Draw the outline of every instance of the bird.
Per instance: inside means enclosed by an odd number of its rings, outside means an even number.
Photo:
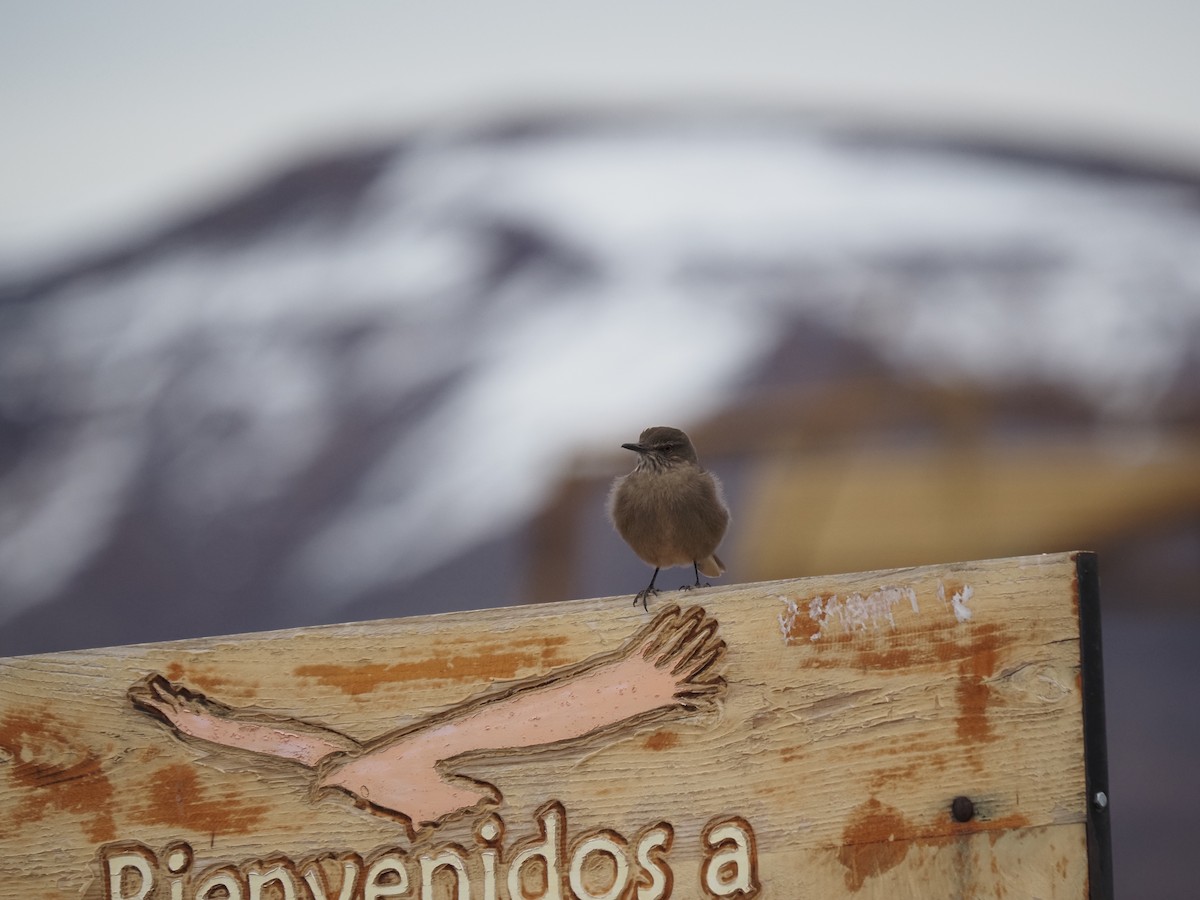
[[[686,433],[675,427],[655,426],[643,430],[636,443],[624,443],[620,447],[637,453],[638,459],[633,471],[614,480],[608,499],[609,516],[617,532],[642,560],[655,568],[649,585],[634,597],[634,606],[640,601],[646,610],[649,595],[659,593],[655,585],[660,569],[669,567],[693,565],[695,584],[681,586],[687,590],[700,586],[700,575],[718,578],[726,569],[715,552],[728,527],[730,516],[719,480],[701,466],[694,446]]]

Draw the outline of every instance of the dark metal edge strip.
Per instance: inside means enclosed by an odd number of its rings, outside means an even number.
[[[1096,553],[1081,552],[1075,555],[1076,571],[1076,587],[1079,615],[1082,704],[1087,804],[1087,833],[1090,900],[1113,900],[1114,893],[1112,863],[1111,820],[1104,692],[1098,563]]]

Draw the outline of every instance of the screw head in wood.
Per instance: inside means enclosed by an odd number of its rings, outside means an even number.
[[[974,817],[975,811],[973,802],[967,796],[959,796],[954,798],[951,804],[951,812],[952,816],[957,822],[964,823],[969,821]]]

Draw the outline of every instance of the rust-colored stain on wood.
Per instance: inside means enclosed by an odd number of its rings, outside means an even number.
[[[805,646],[809,646],[819,634],[821,629],[819,620],[813,616],[803,612],[790,618],[784,631],[784,635],[787,642]],[[848,634],[830,636],[836,639],[847,640],[852,636]]]
[[[968,746],[982,742],[989,742],[995,739],[988,718],[988,709],[992,694],[992,688],[976,675],[962,675],[957,683],[955,692],[960,714],[956,718],[956,736],[960,744]]]
[[[955,699],[958,710],[955,720],[955,736],[975,767],[981,765],[980,745],[997,739],[988,714],[995,694],[990,682],[995,676],[1001,659],[1020,643],[1020,636],[1000,624],[960,621],[944,609],[922,613],[909,613],[904,602],[896,604],[896,615],[870,620],[872,627],[822,633],[817,613],[805,614],[806,603],[795,604],[800,613],[793,616],[785,633],[790,641],[807,633],[811,636],[800,645],[808,649],[802,665],[817,668],[840,668],[849,663],[865,672],[956,667]],[[945,596],[960,596],[967,592],[966,586],[951,582],[943,585]],[[796,754],[785,752],[783,762],[790,762]],[[820,598],[810,601],[814,610]]]
[[[945,661],[956,660],[960,662],[960,671],[982,678],[988,678],[995,674],[997,667],[997,659],[999,652],[1014,642],[1002,626],[995,624],[970,625],[968,633],[971,639],[959,643],[958,651],[946,651],[941,655]]]
[[[164,673],[169,680],[177,682],[183,681],[196,686],[207,692],[222,693],[228,696],[252,696],[257,685],[256,683],[247,684],[194,665],[185,666],[176,660],[166,666]]]
[[[994,692],[987,680],[996,674],[999,650],[1008,642],[1002,629],[996,625],[977,625],[972,630],[972,637],[965,645],[970,652],[959,661],[955,694],[959,712],[955,723],[957,740],[966,750],[968,760],[977,768],[983,765],[978,745],[996,740],[989,717],[989,709]]]
[[[325,664],[309,664],[298,666],[294,671],[295,676],[312,679],[350,695],[359,695],[371,692],[383,684],[409,681],[472,682],[511,678],[525,670],[559,665],[566,662],[559,649],[567,642],[566,636],[546,636],[512,644],[487,644],[468,654],[445,653],[414,660],[389,663],[376,662],[353,665]]]
[[[814,668],[841,668],[847,665],[846,654],[850,650],[853,665],[865,671],[942,667],[947,663],[966,662],[990,675],[994,673],[997,654],[1015,641],[998,625],[955,622],[954,617],[922,620],[903,619],[896,627],[880,631],[859,631],[821,636],[797,645],[816,651],[806,655],[803,665]],[[790,639],[794,633],[804,633],[794,624],[787,633]],[[807,616],[796,616],[798,623]]]
[[[946,755],[939,749],[935,751],[924,751],[930,755],[917,757],[904,764],[883,768],[873,774],[869,783],[869,788],[874,791],[890,785],[902,784],[916,780],[926,771],[944,771],[947,764]],[[911,746],[907,748],[913,754],[920,752],[917,748]]]
[[[667,730],[660,730],[648,736],[644,742],[643,747],[648,750],[655,751],[660,751],[669,749],[675,747],[679,742],[679,737],[677,733]]]
[[[847,889],[858,893],[868,878],[878,876],[901,864],[913,845],[940,848],[973,834],[986,833],[993,845],[1003,834],[1029,825],[1029,818],[1019,813],[991,819],[977,818],[965,823],[952,821],[947,808],[945,819],[924,825],[911,824],[899,810],[872,797],[853,812],[842,834],[842,844],[837,849],[837,858],[845,870],[844,876]]]
[[[803,653],[803,667],[836,669],[852,666],[866,672],[924,669],[946,669],[949,663],[970,664],[959,669],[986,680],[996,673],[997,657],[1023,645],[1026,634],[1006,631],[1000,624],[975,622],[969,605],[974,595],[974,587],[961,582],[939,580],[934,602],[911,587],[884,586],[868,594],[818,594],[807,598],[783,597],[789,608],[779,616],[786,644]]]
[[[113,786],[103,770],[101,759],[94,750],[73,739],[71,726],[53,715],[39,710],[7,713],[0,722],[0,748],[10,760],[3,767],[14,782],[32,792],[19,805],[8,822],[0,821],[0,833],[8,833],[40,819],[49,812],[56,810],[84,817],[83,828],[89,840],[100,842],[112,840],[116,834],[112,814]]]
[[[131,818],[138,823],[187,828],[205,833],[228,834],[249,834],[266,816],[269,807],[262,804],[253,804],[243,801],[235,790],[230,789],[218,797],[209,796],[201,785],[196,769],[190,764],[181,763],[164,766],[151,776],[145,788],[146,803],[131,813]]]
[[[868,877],[879,875],[898,865],[908,853],[912,829],[898,809],[882,804],[877,798],[872,797],[854,813],[842,836],[842,846],[838,849],[837,858],[846,870],[845,882],[848,889],[857,893]]]
[[[837,649],[843,651],[857,639],[861,639],[864,633],[847,631],[827,633],[821,633],[820,622],[807,613],[803,612],[793,618],[789,618],[786,628],[783,632],[786,642],[797,647],[811,647],[828,651]]]

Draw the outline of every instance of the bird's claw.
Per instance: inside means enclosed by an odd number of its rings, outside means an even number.
[[[635,594],[632,605],[636,606],[640,600],[644,609],[648,611],[647,599],[651,594],[656,595],[661,592],[656,588],[649,587]]]

